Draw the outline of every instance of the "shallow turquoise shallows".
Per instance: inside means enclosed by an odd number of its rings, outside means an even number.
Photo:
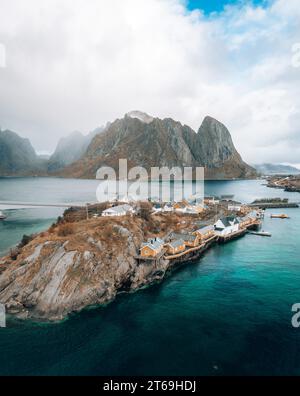
[[[134,294],[121,296],[107,307],[84,311],[59,324],[36,324],[8,319],[8,328],[0,329],[0,375],[208,375],[300,375],[300,329],[291,327],[292,305],[300,301],[300,209],[272,210],[273,213],[286,212],[292,218],[288,220],[271,219],[268,210],[263,228],[272,233],[272,239],[251,235],[225,245],[213,247],[200,261],[183,267],[160,284]],[[46,202],[79,202],[94,201],[96,181],[36,179],[0,179],[0,200],[18,200]],[[9,218],[0,225],[0,252],[5,252],[25,233],[31,233],[46,228],[62,211],[58,209],[23,209],[4,211]],[[261,181],[236,181],[232,182],[206,182],[206,194],[234,193],[237,199],[249,202],[256,198],[271,196],[289,197],[293,201],[300,201],[300,195],[266,188]]]

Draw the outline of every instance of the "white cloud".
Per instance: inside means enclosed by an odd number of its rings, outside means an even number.
[[[276,0],[267,8],[249,6],[227,7],[224,13],[215,15],[207,19],[198,11],[188,12],[181,0],[26,0],[0,0],[1,17],[0,40],[6,47],[6,69],[0,69],[0,125],[17,131],[30,138],[38,150],[53,149],[59,137],[76,129],[86,132],[133,109],[139,109],[160,117],[170,116],[198,129],[204,116],[208,114],[217,118],[228,126],[241,153],[249,162],[299,162],[300,146],[299,120],[300,108],[299,92],[300,70],[291,66],[292,45],[300,41],[300,9],[298,0]]]

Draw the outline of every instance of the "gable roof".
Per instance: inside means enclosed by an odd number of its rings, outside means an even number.
[[[168,244],[168,245],[174,248],[181,246],[185,245],[184,244],[184,241],[182,239],[178,239],[173,241],[169,243]]]
[[[170,238],[173,240],[180,240],[180,239],[185,241],[194,242],[196,240],[197,236],[192,234],[186,233],[177,233],[173,232],[175,233],[171,233]]]
[[[141,249],[145,247],[147,247],[151,249],[152,250],[158,250],[163,246],[164,242],[164,241],[159,238],[152,238],[154,239],[149,239],[148,242],[144,243],[141,245]]]
[[[209,232],[214,230],[214,226],[213,225],[210,225],[203,227],[197,230],[196,232],[202,235],[204,235]]]
[[[225,227],[229,227],[233,225],[234,224],[238,224],[237,218],[234,216],[225,216],[227,217],[222,217],[222,218],[218,220],[221,221]]]

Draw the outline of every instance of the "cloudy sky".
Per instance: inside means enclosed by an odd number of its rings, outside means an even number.
[[[300,163],[300,67],[295,67],[296,44],[300,42],[300,0],[247,1],[221,0],[29,0],[0,0],[0,47],[5,48],[6,67],[0,67],[0,127],[13,130],[28,138],[39,152],[53,150],[59,138],[75,130],[85,133],[134,109],[142,110],[154,116],[171,117],[198,129],[205,115],[210,115],[220,120],[229,128],[238,149],[249,163],[278,162]]]

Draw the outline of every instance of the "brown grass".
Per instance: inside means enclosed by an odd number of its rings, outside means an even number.
[[[66,224],[62,224],[59,228],[57,234],[58,236],[63,237],[74,234],[75,232],[75,228],[73,224],[72,223],[68,223]]]

